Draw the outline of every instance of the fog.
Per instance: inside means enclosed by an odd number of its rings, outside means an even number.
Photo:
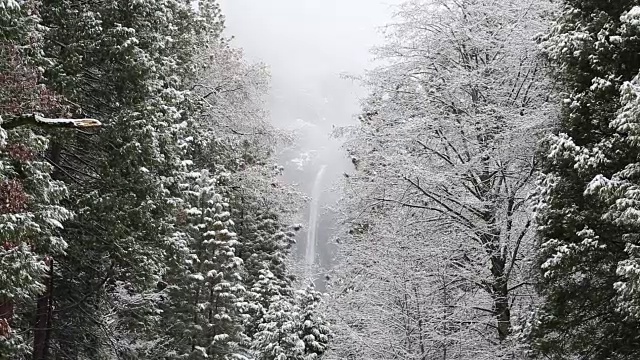
[[[233,44],[243,48],[249,60],[263,62],[271,68],[273,89],[270,104],[274,123],[281,126],[289,126],[296,120],[291,117],[305,110],[312,112],[326,107],[327,97],[338,102],[331,105],[333,116],[318,124],[329,129],[331,124],[345,124],[357,110],[357,100],[359,89],[353,84],[339,78],[340,73],[361,74],[370,64],[369,48],[381,41],[377,28],[388,22],[395,0],[221,0],[222,9],[226,18],[227,36],[234,36]]]
[[[285,181],[296,185],[310,197],[319,170],[327,166],[322,181],[322,197],[309,203],[319,204],[325,210],[320,212],[307,210],[301,215],[307,224],[318,224],[316,229],[300,234],[298,252],[302,258],[311,248],[315,249],[316,265],[327,268],[332,262],[330,240],[334,235],[336,218],[326,209],[337,201],[337,191],[327,191],[334,187],[344,172],[350,171],[351,165],[339,141],[330,137],[332,127],[354,124],[359,107],[358,99],[366,93],[355,82],[343,79],[341,75],[360,75],[371,66],[370,48],[383,40],[378,29],[390,20],[396,0],[221,0],[221,7],[226,19],[227,36],[233,36],[232,45],[243,48],[249,61],[263,62],[270,68],[272,89],[269,95],[268,104],[273,124],[281,129],[296,130],[298,143],[280,151],[279,161],[285,166]],[[320,218],[309,219],[317,213]]]

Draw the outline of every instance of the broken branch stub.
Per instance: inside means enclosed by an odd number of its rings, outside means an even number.
[[[0,116],[0,127],[9,130],[23,126],[33,126],[49,128],[64,128],[87,129],[101,128],[102,124],[99,120],[89,118],[77,119],[59,119],[47,118],[33,114],[25,114],[27,115],[9,116],[5,116],[5,120]]]

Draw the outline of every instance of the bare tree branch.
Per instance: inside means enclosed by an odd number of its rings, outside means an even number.
[[[24,126],[33,126],[45,128],[62,128],[89,129],[98,128],[102,126],[101,122],[95,119],[88,118],[78,119],[57,119],[47,118],[33,114],[26,114],[17,116],[9,115],[4,115],[4,119],[0,116],[0,126],[5,129],[9,130]]]

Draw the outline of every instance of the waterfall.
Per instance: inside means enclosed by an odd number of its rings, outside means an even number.
[[[322,179],[327,165],[322,165],[315,178],[311,199],[309,217],[306,248],[305,257],[305,263],[310,271],[315,262],[316,250],[316,241],[319,213],[319,208],[320,204],[319,202],[322,192]]]

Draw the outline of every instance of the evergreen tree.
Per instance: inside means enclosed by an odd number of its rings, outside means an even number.
[[[303,324],[300,336],[305,345],[305,359],[318,359],[322,357],[327,350],[331,334],[329,327],[329,323],[319,313],[318,306],[322,301],[322,294],[310,287],[297,291],[296,296],[297,303],[301,310],[303,318]]]
[[[45,137],[36,135],[30,128],[18,131],[11,131],[3,145],[3,150],[0,156],[0,252],[0,358],[18,358],[18,354],[29,349],[28,338],[23,338],[24,330],[33,327],[32,317],[21,315],[14,317],[15,312],[30,314],[34,309],[37,297],[47,291],[50,273],[54,265],[51,256],[62,255],[68,244],[60,235],[63,222],[71,217],[71,212],[59,203],[66,196],[67,190],[63,183],[51,178],[52,166],[38,154],[46,151],[48,142]]]
[[[316,307],[320,300],[320,293],[310,288],[296,291],[294,297],[287,297],[276,295],[271,298],[268,310],[265,314],[254,339],[254,348],[258,349],[257,360],[305,360],[320,359],[326,351],[330,335],[328,324],[318,313]]]
[[[115,291],[114,284],[124,284],[131,293],[144,294],[154,289],[157,281],[166,270],[165,260],[177,248],[172,239],[179,195],[176,180],[181,167],[183,151],[178,141],[185,127],[192,126],[198,106],[187,90],[196,72],[195,56],[206,40],[219,35],[221,27],[215,2],[199,2],[210,17],[206,18],[186,1],[167,1],[113,2],[43,1],[42,24],[51,29],[45,36],[45,55],[52,60],[45,70],[46,81],[73,103],[75,112],[87,113],[105,120],[106,128],[97,136],[78,134],[56,139],[60,152],[59,165],[66,170],[62,178],[69,184],[72,206],[78,216],[67,225],[66,235],[72,240],[55,279],[57,309],[51,336],[55,355],[62,358],[82,356],[98,359],[110,356],[113,346],[108,324],[116,313],[130,311],[115,303],[108,307],[109,293]],[[138,319],[132,326],[147,326],[144,319]]]
[[[268,80],[264,66],[245,63],[241,52],[221,39],[222,19],[216,1],[155,0],[98,2],[69,0],[18,1],[0,0],[0,16],[0,240],[0,358],[69,359],[243,359],[250,351],[263,352],[251,339],[280,299],[299,309],[295,326],[305,345],[303,354],[320,353],[328,340],[314,322],[317,295],[302,297],[293,291],[293,280],[285,264],[294,233],[288,229],[295,193],[278,184],[271,160],[274,130],[266,122],[263,99]],[[100,132],[86,131],[104,125]]]
[[[66,115],[66,108],[61,103],[61,97],[42,84],[42,73],[39,67],[45,60],[42,55],[42,30],[37,26],[40,21],[38,3],[34,1],[16,2],[3,0],[0,5],[0,74],[0,358],[17,359],[31,355],[31,343],[28,329],[48,327],[49,311],[39,313],[34,324],[34,310],[41,310],[42,301],[47,302],[51,289],[51,275],[56,264],[53,259],[66,251],[67,243],[61,233],[63,222],[72,217],[72,212],[62,204],[67,195],[67,188],[64,183],[55,179],[54,168],[51,163],[47,134],[43,129],[74,124],[55,121],[52,125],[45,116],[57,116]],[[35,335],[42,345],[44,339]]]
[[[637,315],[637,248],[639,228],[637,220],[638,156],[638,75],[640,60],[640,8],[637,1],[565,1],[564,11],[542,45],[554,68],[554,75],[562,81],[564,101],[557,134],[549,139],[543,151],[542,178],[540,184],[538,215],[540,244],[539,261],[540,269],[539,288],[544,300],[533,332],[535,345],[540,353],[548,358],[565,359],[575,356],[582,359],[636,359],[640,354],[639,319]]]
[[[238,344],[244,341],[241,314],[241,298],[244,294],[240,273],[242,260],[235,255],[236,235],[228,229],[233,225],[227,205],[215,189],[216,178],[209,175],[207,171],[190,173],[191,181],[183,184],[187,206],[184,210],[184,237],[188,250],[182,267],[170,272],[167,277],[169,304],[165,317],[166,325],[172,340],[175,344],[167,355],[171,358],[200,359],[200,358],[227,359],[238,358]]]
[[[290,188],[279,183],[280,167],[272,165],[271,158],[274,148],[273,137],[278,135],[268,122],[264,110],[263,95],[267,89],[267,73],[262,65],[245,63],[240,51],[232,48],[223,42],[214,42],[201,55],[205,65],[201,71],[200,78],[195,87],[205,106],[198,135],[194,135],[196,152],[193,157],[196,164],[208,169],[213,173],[229,172],[229,177],[219,184],[218,191],[229,199],[230,211],[238,241],[236,255],[243,260],[243,283],[246,289],[244,297],[245,333],[252,340],[246,344],[258,357],[269,352],[269,343],[256,340],[263,324],[270,323],[276,307],[296,308],[296,298],[293,279],[287,266],[287,259],[298,226],[289,226],[293,221],[293,215],[300,207],[300,196]],[[303,326],[304,318],[298,317],[294,326],[297,330]]]

